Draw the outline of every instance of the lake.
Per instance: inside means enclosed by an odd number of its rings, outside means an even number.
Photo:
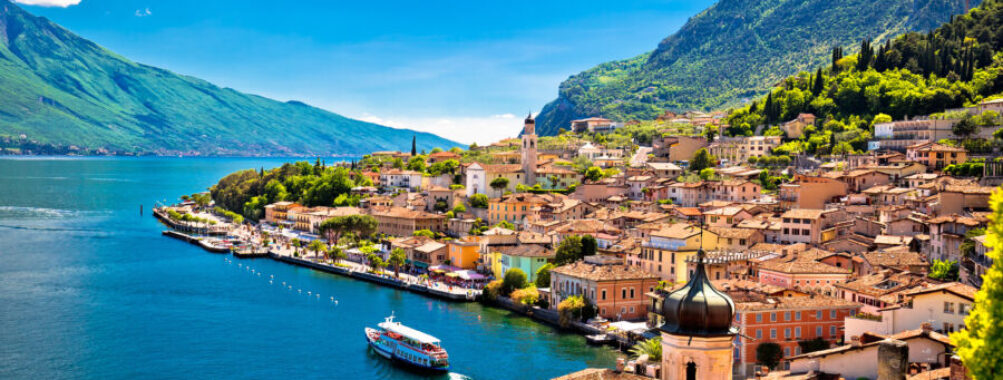
[[[439,337],[450,354],[453,373],[437,378],[510,379],[544,379],[589,367],[612,367],[617,353],[609,349],[587,346],[581,336],[561,333],[520,316],[475,304],[452,303],[264,259],[237,260],[227,255],[210,254],[195,246],[159,235],[164,228],[149,213],[155,202],[174,201],[181,195],[205,190],[223,176],[236,170],[274,167],[292,159],[268,158],[1,158],[0,169],[0,378],[259,378],[422,378],[426,376],[394,365],[367,350],[362,328],[375,325],[393,311],[401,322]]]

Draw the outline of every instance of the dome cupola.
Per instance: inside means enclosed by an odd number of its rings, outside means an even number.
[[[707,278],[704,261],[705,252],[701,249],[697,252],[698,260],[696,269],[693,275],[685,286],[671,293],[663,299],[662,309],[664,324],[659,328],[664,332],[676,335],[701,336],[718,336],[735,334],[732,324],[735,312],[734,303],[730,296],[715,289]]]

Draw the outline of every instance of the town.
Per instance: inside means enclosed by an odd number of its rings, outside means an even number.
[[[300,162],[271,170],[248,170],[223,179],[211,192],[185,197],[183,203],[157,210],[169,225],[201,236],[201,245],[248,256],[265,255],[331,272],[356,273],[365,279],[460,301],[480,300],[562,328],[589,333],[588,341],[629,347],[633,357],[618,362],[616,369],[591,368],[561,378],[576,379],[605,374],[625,378],[670,378],[875,379],[884,370],[925,379],[958,378],[965,375],[948,334],[963,329],[984,273],[992,264],[986,238],[991,193],[1003,180],[1003,164],[988,151],[970,152],[960,145],[957,124],[974,117],[989,120],[966,134],[987,137],[998,135],[1003,99],[953,111],[954,118],[914,118],[900,121],[876,120],[869,151],[824,155],[775,155],[782,145],[824,122],[807,113],[777,125],[781,135],[725,137],[724,113],[667,113],[652,123],[620,123],[598,117],[573,121],[558,137],[537,137],[533,116],[526,117],[521,136],[487,146],[425,152],[375,152],[356,161],[333,164]],[[333,205],[301,204],[288,194],[299,190],[309,204],[317,188],[293,190],[282,184],[295,176],[320,176],[328,194],[338,194]],[[261,194],[241,203],[236,188],[258,185]],[[233,211],[224,206],[230,196],[244,206]],[[240,214],[257,216],[251,225]]]

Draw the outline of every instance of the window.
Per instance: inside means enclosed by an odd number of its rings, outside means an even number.
[[[815,336],[818,337],[822,337],[823,335],[823,329],[821,326],[817,326]]]
[[[775,340],[777,336],[776,329],[771,329],[770,332],[770,338]]]
[[[627,297],[627,289],[622,289],[622,299],[626,299]]]
[[[831,310],[830,313],[830,318],[832,319],[836,319],[837,317],[837,311],[835,310]]]
[[[822,320],[823,316],[823,312],[820,310],[819,309],[816,313],[816,319],[818,320]]]
[[[606,295],[606,290],[602,290],[601,293],[601,298],[602,300],[606,300],[607,296]]]
[[[801,327],[795,327],[795,335],[794,335],[796,339],[800,339],[801,337]]]
[[[795,320],[801,320],[801,313],[800,311],[796,311],[795,314]]]
[[[630,291],[630,297],[631,299],[635,298],[634,288],[631,288]]]
[[[791,329],[789,328],[785,328],[784,337],[786,339],[790,339],[791,337]]]
[[[944,302],[944,313],[950,314],[954,314],[954,303],[952,302]]]
[[[836,326],[830,326],[829,333],[831,337],[836,337]]]
[[[785,347],[784,350],[784,357],[789,357],[790,355],[790,349],[789,347]]]
[[[756,338],[757,340],[761,340],[762,338],[762,329],[757,329],[756,332]]]
[[[762,322],[762,313],[757,313],[756,316],[756,321],[757,323]]]
[[[775,312],[773,313],[771,313],[771,322],[776,322],[777,318],[777,316]]]
[[[784,320],[786,321],[790,321],[791,319],[791,313],[788,311],[784,313]]]
[[[968,315],[968,305],[963,303],[959,303],[958,306],[959,306],[958,309],[960,315]]]

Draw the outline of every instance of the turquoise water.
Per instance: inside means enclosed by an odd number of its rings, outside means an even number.
[[[439,337],[449,351],[455,372],[441,378],[507,379],[512,378],[544,379],[589,367],[612,366],[616,354],[608,349],[588,347],[580,336],[563,334],[519,316],[474,304],[449,303],[263,259],[236,260],[224,255],[214,255],[182,242],[160,236],[161,226],[148,213],[154,202],[204,190],[225,174],[240,169],[278,166],[284,159],[158,158],[12,159],[0,159],[0,378],[407,378],[425,377],[392,365],[366,350],[362,327],[375,325],[392,311],[405,323]],[[139,216],[139,204],[145,205],[146,215]]]

